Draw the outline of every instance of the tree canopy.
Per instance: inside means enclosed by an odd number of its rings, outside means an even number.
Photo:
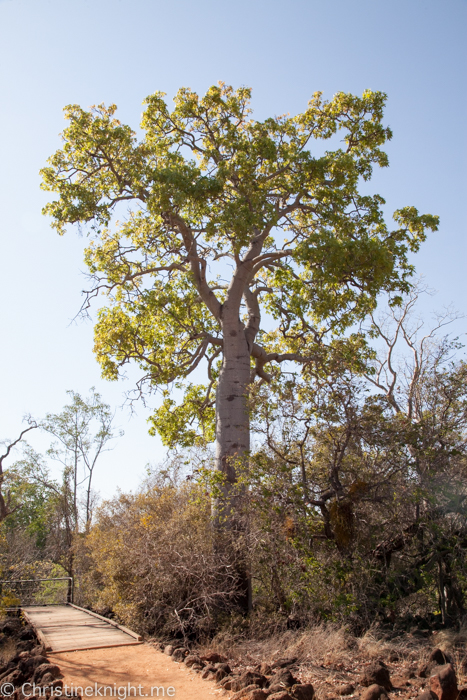
[[[95,351],[106,378],[116,379],[126,364],[135,361],[141,369],[140,391],[164,388],[164,401],[152,419],[166,444],[193,444],[201,434],[206,442],[214,439],[214,408],[219,468],[235,479],[228,460],[249,451],[247,387],[256,378],[269,380],[268,366],[289,361],[306,368],[347,329],[374,309],[378,294],[383,290],[395,296],[408,290],[413,269],[407,256],[418,249],[428,229],[437,230],[438,217],[420,214],[411,205],[395,211],[393,228],[384,221],[382,196],[362,193],[362,181],[369,181],[374,166],[386,167],[389,161],[382,147],[393,134],[383,123],[384,93],[367,91],[360,97],[338,92],[330,101],[315,92],[303,114],[272,117],[259,122],[251,118],[250,89],[212,86],[202,98],[186,87],[178,92],[172,112],[159,91],[147,98],[142,121],[143,138],[115,118],[116,106],[99,105],[87,111],[74,104],[64,110],[69,123],[63,134],[64,143],[43,171],[43,188],[59,195],[44,208],[61,234],[69,224],[88,225],[90,241],[85,253],[92,280],[84,306],[103,291],[109,303],[99,310],[95,333]],[[335,148],[314,156],[313,143],[330,140]],[[172,385],[185,390],[184,398],[178,407],[168,390]],[[190,378],[197,368],[206,369],[207,381],[198,385]]]

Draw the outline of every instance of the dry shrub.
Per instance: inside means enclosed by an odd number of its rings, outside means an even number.
[[[103,505],[98,514],[96,523],[87,539],[88,553],[92,563],[82,589],[88,591],[88,600],[94,607],[110,609],[125,623],[147,633],[170,637],[175,635],[193,637],[211,633],[218,623],[218,616],[234,608],[238,590],[238,559],[235,551],[225,541],[220,544],[210,516],[211,502],[200,483],[186,482],[180,486],[158,485],[136,495],[122,495]]]

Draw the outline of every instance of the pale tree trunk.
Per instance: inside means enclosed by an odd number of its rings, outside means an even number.
[[[247,404],[247,391],[250,378],[250,354],[243,326],[237,317],[230,322],[227,318],[223,324],[224,337],[223,354],[223,361],[218,384],[216,400],[216,467],[225,477],[223,496],[214,503],[215,520],[220,536],[220,547],[224,546],[225,538],[233,538],[237,542],[232,542],[234,553],[238,554],[238,538],[242,536],[242,525],[235,516],[236,497],[242,494],[232,488],[236,481],[239,463],[248,457],[250,446],[250,435],[249,416]],[[247,613],[251,608],[251,580],[246,566],[241,561],[237,561],[237,572],[239,583],[238,605]]]
[[[218,384],[216,400],[216,468],[226,475],[228,484],[233,484],[236,478],[235,462],[249,452],[250,444],[250,434],[246,392],[250,378],[250,355],[242,324],[238,321],[234,324],[225,324],[224,333],[223,361]]]

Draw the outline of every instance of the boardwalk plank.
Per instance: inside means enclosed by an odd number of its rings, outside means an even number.
[[[25,615],[35,628],[39,637],[49,652],[57,652],[96,648],[132,645],[141,643],[141,638],[131,631],[120,627],[113,621],[108,621],[104,618],[92,614],[71,605],[62,605],[60,606],[29,606],[22,608]]]

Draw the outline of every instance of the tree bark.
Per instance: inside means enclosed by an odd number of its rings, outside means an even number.
[[[247,391],[250,378],[250,352],[243,326],[237,315],[235,319],[224,321],[223,326],[224,333],[223,360],[217,391],[216,408],[216,468],[224,475],[225,479],[222,489],[222,496],[215,501],[213,510],[216,527],[223,533],[219,540],[221,548],[225,545],[225,536],[230,537],[238,542],[232,542],[238,578],[238,589],[237,604],[246,613],[252,609],[251,588],[251,577],[243,555],[239,553],[238,538],[242,536],[243,528],[242,524],[236,516],[235,509],[236,503],[241,495],[241,488],[237,493],[233,487],[237,480],[237,471],[240,461],[247,459],[250,447],[250,430],[247,400]]]
[[[216,402],[216,468],[226,476],[226,488],[230,492],[230,486],[235,483],[237,477],[235,465],[237,461],[242,459],[248,454],[250,447],[250,434],[249,417],[247,403],[247,390],[250,379],[250,352],[242,324],[238,318],[231,322],[226,321],[223,325],[224,332],[223,361],[218,384]]]

